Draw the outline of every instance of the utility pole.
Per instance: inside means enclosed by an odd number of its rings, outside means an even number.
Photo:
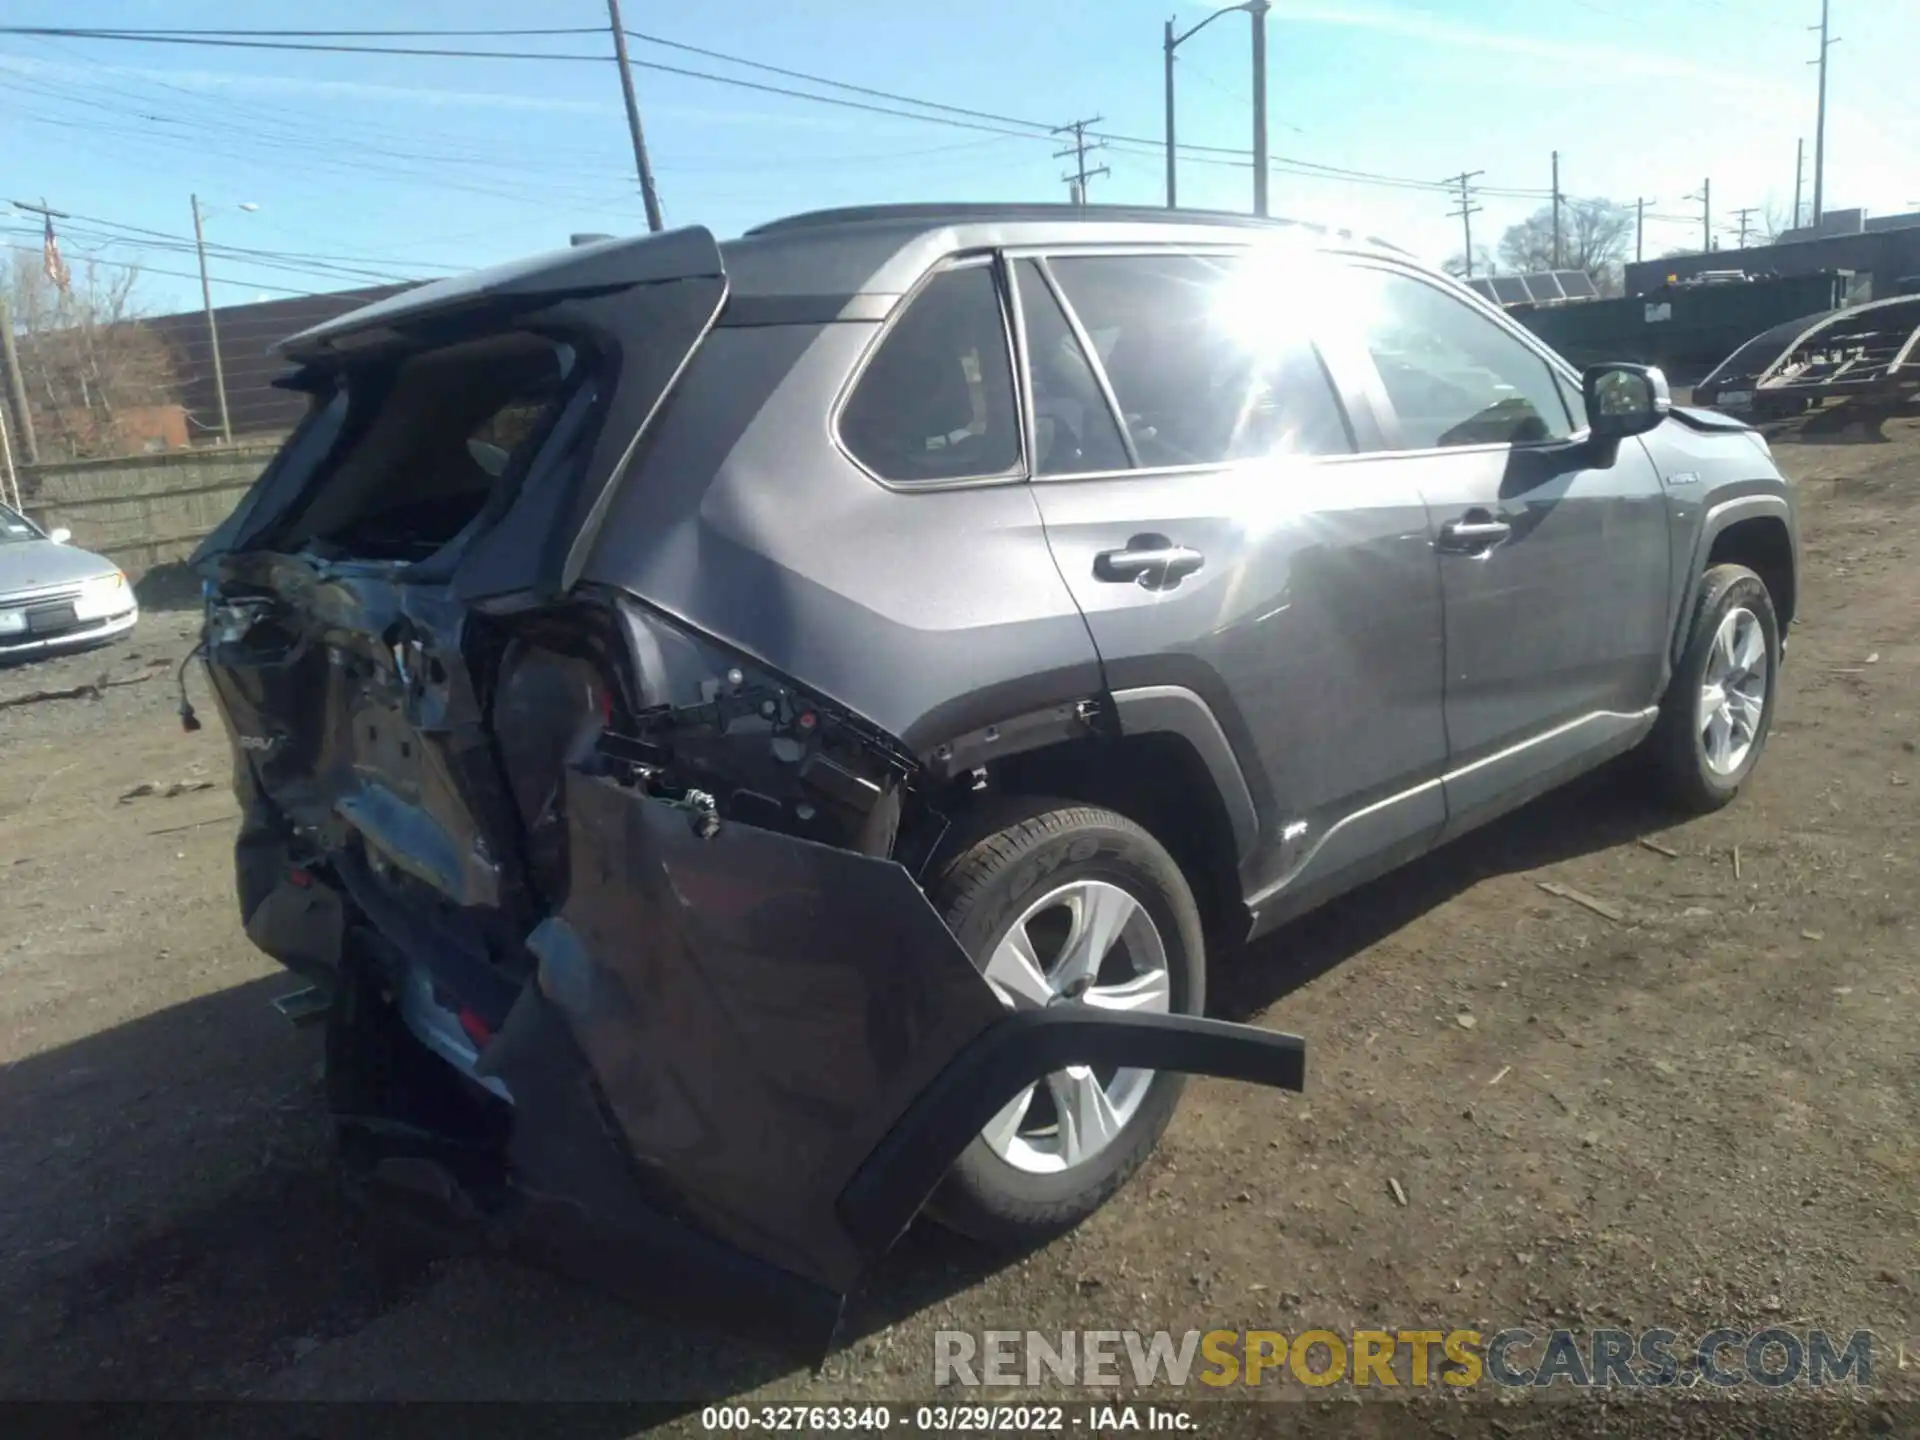
[[[9,307],[8,287],[0,282],[0,356],[4,357],[9,393],[21,439],[21,447],[27,464],[38,463],[37,445],[23,372],[19,363],[14,326]],[[49,227],[53,218],[67,218],[65,213],[50,210],[43,201],[37,206],[16,200],[12,202],[14,208],[27,212],[40,214]]]
[[[1703,253],[1710,253],[1712,249],[1711,198],[1710,178],[1703,180],[1702,192],[1684,197],[1689,200],[1699,200],[1703,205]]]
[[[1448,183],[1459,185],[1460,205],[1458,210],[1448,213],[1460,217],[1463,224],[1463,252],[1467,279],[1474,277],[1474,261],[1471,222],[1471,216],[1484,208],[1473,204],[1470,182],[1485,171],[1463,172],[1455,177],[1449,177]]]
[[[0,356],[4,357],[8,393],[20,438],[24,463],[31,465],[38,462],[37,448],[23,375],[16,347],[14,327],[5,283],[0,281]]]
[[[650,232],[659,232],[664,228],[661,210],[646,147],[618,0],[607,0],[611,27],[637,172]]]
[[[1092,178],[1109,175],[1111,169],[1105,165],[1089,171],[1086,161],[1089,151],[1103,148],[1104,142],[1087,140],[1085,132],[1088,126],[1100,123],[1103,117],[1092,117],[1054,128],[1053,134],[1071,133],[1074,138],[1072,144],[1067,148],[1055,153],[1054,159],[1072,157],[1075,162],[1075,172],[1063,178],[1070,184],[1074,205],[1087,204],[1087,182]]]
[[[1793,217],[1792,224],[1797,230],[1802,224],[1802,200],[1805,152],[1804,137],[1796,141],[1796,163]]]
[[[1176,185],[1175,91],[1174,70],[1175,50],[1177,43],[1173,19],[1165,21],[1163,48],[1164,64],[1165,168],[1166,207],[1170,210],[1177,208]]]
[[[1269,170],[1267,92],[1266,18],[1270,7],[1269,0],[1249,0],[1246,7],[1252,21],[1252,92],[1253,116],[1254,214],[1263,219],[1269,215],[1268,194]]]
[[[203,229],[202,211],[195,193],[190,197],[193,211],[195,241],[197,250],[204,311],[213,365],[223,444],[232,444],[232,433],[222,359],[214,310],[212,304]]]
[[[1559,157],[1556,149],[1552,154],[1552,268],[1557,269],[1563,268],[1563,257],[1560,179],[1559,174]]]
[[[1645,207],[1648,202],[1645,196],[1636,198],[1635,260],[1639,264],[1643,259],[1643,250]]]
[[[1224,15],[1245,12],[1252,20],[1254,211],[1263,218],[1268,212],[1269,161],[1267,128],[1265,20],[1272,0],[1242,0],[1213,11],[1184,32],[1176,32],[1173,20],[1166,21],[1163,34],[1165,133],[1166,207],[1176,208],[1175,86],[1174,63],[1176,48]]]
[[[1817,28],[1820,38],[1819,57],[1811,63],[1818,65],[1818,92],[1812,203],[1812,223],[1818,227],[1823,216],[1824,178],[1824,140],[1827,105],[1828,71],[1828,51],[1839,39],[1829,35],[1829,0],[1821,0],[1821,20]]]
[[[24,513],[24,499],[13,457],[9,434],[9,425],[6,417],[7,407],[0,404],[0,503],[10,504],[16,511]]]
[[[1742,249],[1746,248],[1747,238],[1750,230],[1749,217],[1756,213],[1756,208],[1752,207],[1737,208],[1734,212],[1738,220],[1738,248]]]

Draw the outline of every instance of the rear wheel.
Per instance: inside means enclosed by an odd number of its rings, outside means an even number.
[[[1175,861],[1142,827],[1110,811],[1058,801],[1032,801],[989,821],[995,827],[960,848],[940,872],[930,892],[953,930],[1010,1010],[1077,1003],[1134,1012],[1200,1014],[1204,1007],[1204,948],[1197,905]],[[1173,1114],[1185,1077],[1140,1070],[1075,1066],[1049,1076],[1005,1106],[961,1156],[929,1206],[935,1219],[974,1238],[1011,1249],[1039,1244],[1081,1222],[1116,1192],[1151,1152]]]

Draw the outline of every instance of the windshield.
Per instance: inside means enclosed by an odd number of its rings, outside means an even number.
[[[0,544],[37,541],[44,538],[39,529],[12,508],[0,504]]]

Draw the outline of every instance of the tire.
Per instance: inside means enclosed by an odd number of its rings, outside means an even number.
[[[1684,652],[1670,682],[1658,720],[1646,743],[1661,797],[1686,813],[1705,814],[1723,807],[1737,795],[1760,758],[1773,717],[1781,657],[1780,631],[1770,593],[1758,575],[1744,566],[1725,564],[1709,568],[1702,577]],[[1740,695],[1758,698],[1759,710],[1748,730],[1737,724],[1730,733],[1736,746],[1744,734],[1745,748],[1716,752],[1702,715],[1703,689],[1714,676],[1725,674],[1726,653],[1719,642],[1730,621],[1743,639],[1740,614],[1750,617],[1761,641],[1765,672],[1756,685],[1750,672],[1736,685]],[[1721,690],[1730,696],[1729,713],[1752,715],[1730,691]]]
[[[1091,933],[1116,935],[1089,978],[1093,991],[1115,1004],[1124,993],[1139,1008],[1200,1015],[1205,1004],[1205,963],[1200,912],[1179,867],[1163,847],[1139,825],[1111,811],[1055,800],[1023,800],[989,818],[951,850],[928,892],[956,936],[990,980],[1013,972],[995,956],[1020,924],[1040,969],[1017,971],[1032,981],[1062,982],[1098,945],[1068,952],[1067,944],[1092,916]],[[1064,1071],[1029,1090],[1030,1104],[1019,1127],[1004,1125],[1008,1110],[968,1146],[928,1205],[930,1215],[949,1228],[999,1249],[1025,1251],[1079,1225],[1123,1186],[1154,1148],[1176,1109],[1185,1076],[1132,1071],[1108,1073]],[[1098,1086],[1119,1123],[1111,1138],[1097,1145],[1099,1106],[1086,1103],[1088,1081]],[[1011,1007],[1043,1003],[1032,991],[995,984]],[[1096,1116],[1088,1127],[1063,1123],[1059,1095],[1076,1102],[1067,1113]],[[1152,1003],[1156,973],[1164,973],[1164,1004]],[[1115,891],[1136,907],[1127,912]],[[1124,928],[1111,924],[1123,912]]]

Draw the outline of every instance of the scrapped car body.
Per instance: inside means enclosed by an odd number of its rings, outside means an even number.
[[[234,746],[239,903],[249,936],[325,999],[330,1101],[355,1175],[628,1292],[681,1292],[734,1320],[759,1316],[812,1347],[829,1344],[845,1293],[922,1209],[983,1240],[1031,1244],[1078,1222],[1126,1182],[1170,1119],[1184,1073],[1301,1089],[1300,1039],[1204,1017],[1206,959],[1646,738],[1696,808],[1731,799],[1763,744],[1798,555],[1791,495],[1747,426],[1671,405],[1658,372],[1615,366],[1580,377],[1466,292],[1365,241],[1303,227],[1094,208],[953,206],[796,216],[721,245],[700,229],[591,244],[388,299],[285,343],[311,414],[194,561],[207,586],[206,668]],[[1361,335],[1348,297],[1419,313]],[[1437,349],[1419,326],[1456,318],[1487,329]]]
[[[1733,413],[1768,419],[1794,415],[1834,399],[1881,409],[1897,408],[1920,393],[1920,296],[1899,296],[1814,315],[1772,328],[1742,345],[1694,388],[1697,402]]]
[[[138,621],[138,603],[128,579],[110,559],[71,546],[64,528],[49,533],[16,510],[0,504],[0,661],[15,660],[97,644],[133,630]]]

